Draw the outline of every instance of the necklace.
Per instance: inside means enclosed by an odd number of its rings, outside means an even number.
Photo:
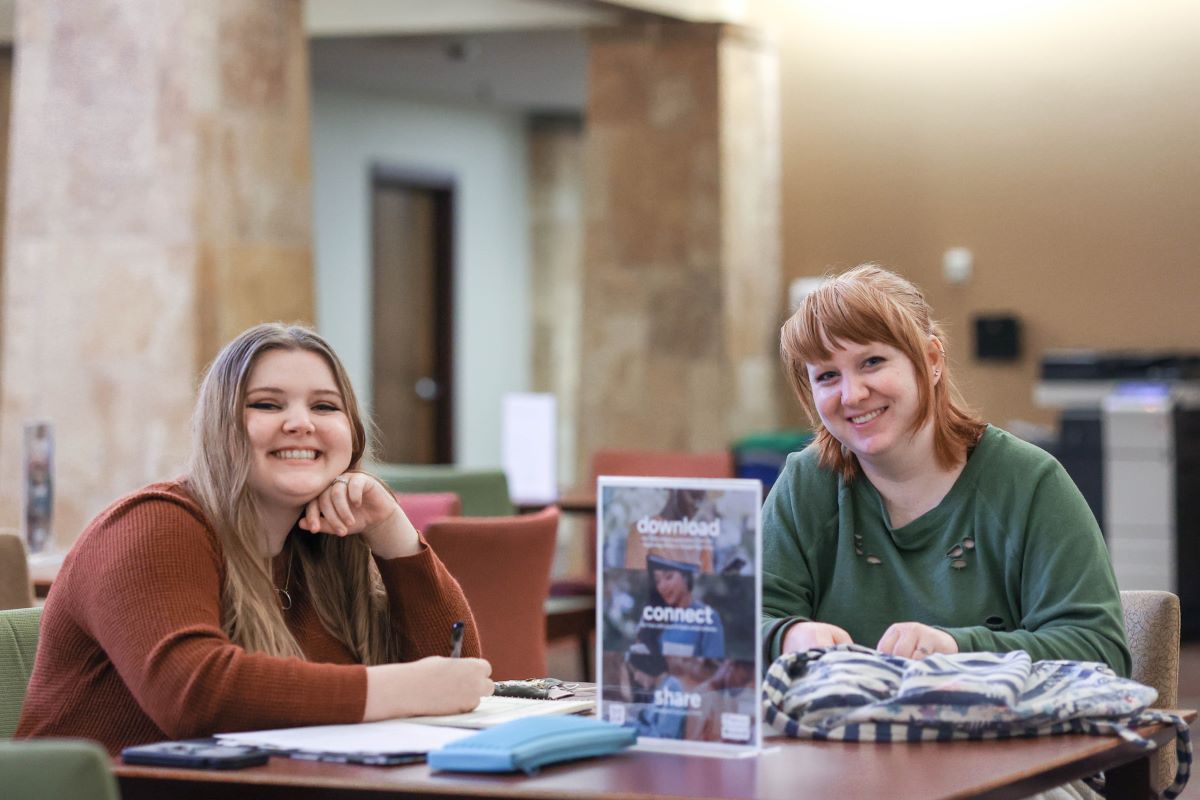
[[[288,591],[292,569],[293,558],[291,550],[289,549],[288,569],[286,574],[285,583],[283,588],[275,588],[281,597],[281,608],[285,611],[289,610],[292,606],[292,599]]]

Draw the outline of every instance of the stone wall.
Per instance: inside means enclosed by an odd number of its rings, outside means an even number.
[[[775,343],[784,305],[779,262],[779,204],[778,105],[775,60],[771,47],[745,30],[725,26],[680,24],[625,27],[593,34],[585,153],[586,217],[581,358],[578,475],[586,476],[591,452],[603,446],[692,451],[725,448],[739,435],[776,426],[780,393]]]
[[[119,494],[181,472],[188,448],[188,420],[199,372],[225,341],[250,324],[269,319],[312,320],[307,67],[300,0],[192,2],[185,0],[29,0],[19,4],[12,114],[0,391],[0,524],[17,525],[21,504],[22,429],[29,420],[50,420],[57,436],[56,538],[67,547],[91,517]]]
[[[556,395],[559,481],[565,486],[574,483],[576,421],[579,407],[579,355],[582,309],[583,205],[583,122],[575,117],[533,117],[529,131],[529,194],[531,230],[532,343],[531,390]]]

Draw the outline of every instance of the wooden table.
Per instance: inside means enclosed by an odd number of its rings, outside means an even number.
[[[39,554],[29,556],[28,568],[35,598],[44,600],[54,579],[62,565],[66,553],[56,553],[54,554]]]
[[[1114,737],[1066,735],[1033,739],[982,742],[852,743],[770,740],[771,750],[756,758],[726,759],[631,751],[612,757],[552,766],[532,777],[433,773],[424,765],[384,768],[326,764],[273,758],[267,766],[224,772],[115,765],[123,798],[261,798],[265,800],[332,798],[434,797],[617,800],[681,798],[721,798],[775,800],[834,797],[927,800],[958,798],[1018,798],[1106,769],[1114,797],[1149,798],[1149,763],[1144,753]],[[1143,731],[1164,746],[1173,740],[1174,729],[1156,726]],[[1183,714],[1190,722],[1197,714],[1192,711]]]
[[[588,486],[574,487],[564,490],[560,495],[556,502],[565,513],[585,514],[595,514],[597,503],[595,485]]]
[[[594,515],[596,511],[597,500],[594,486],[571,487],[563,490],[555,500],[548,502],[519,501],[515,504],[520,513],[528,513],[540,510],[549,505],[557,505],[564,514]]]

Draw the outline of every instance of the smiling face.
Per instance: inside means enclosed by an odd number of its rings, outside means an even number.
[[[331,484],[351,463],[353,443],[352,427],[331,369],[321,356],[311,351],[275,349],[260,354],[248,377],[243,418],[252,455],[248,484],[264,515],[288,514],[298,517],[303,506]]]
[[[691,603],[691,591],[687,580],[682,571],[674,569],[665,569],[659,568],[653,570],[653,578],[656,590],[667,604],[674,607],[685,607]]]
[[[909,447],[921,447],[924,438],[912,429],[922,411],[915,367],[907,356],[897,348],[881,343],[862,344],[834,342],[828,358],[805,365],[816,411],[825,428],[866,467],[879,466],[889,459],[909,453]],[[930,427],[928,420],[922,431]]]

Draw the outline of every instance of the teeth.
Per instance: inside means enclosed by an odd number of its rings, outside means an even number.
[[[317,455],[315,450],[300,449],[296,450],[281,450],[274,453],[275,457],[283,459],[315,459]]]
[[[879,409],[863,415],[851,418],[851,422],[855,424],[861,424],[871,420],[883,413],[884,409]]]

